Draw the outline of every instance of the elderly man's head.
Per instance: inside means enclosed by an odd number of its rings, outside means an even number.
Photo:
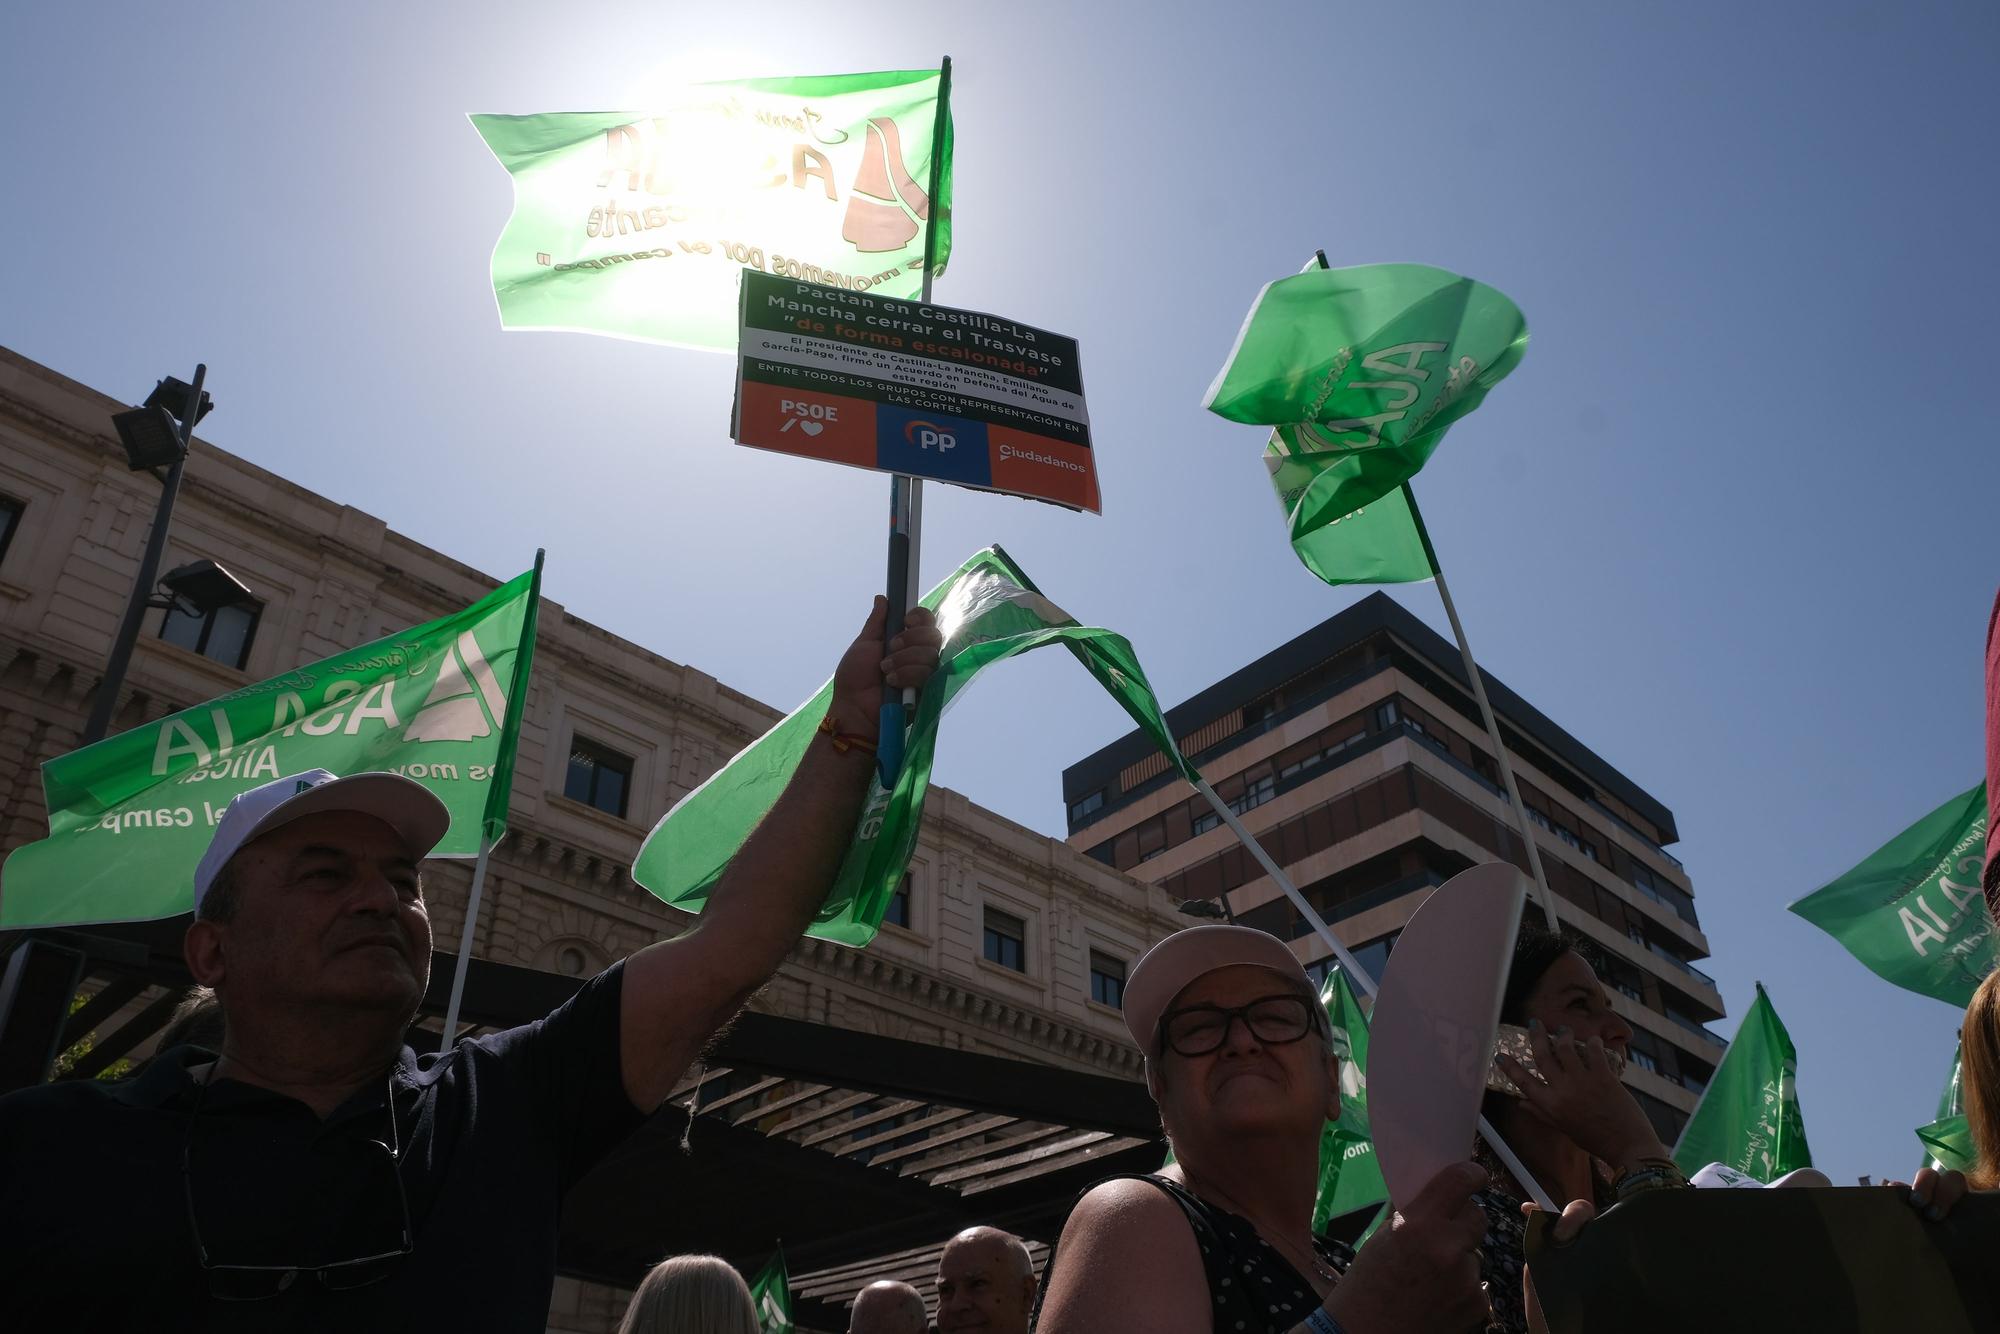
[[[215,989],[226,1012],[277,1009],[374,1014],[399,1030],[415,1013],[428,982],[432,938],[418,867],[448,826],[449,816],[438,799],[416,782],[383,773],[341,779],[319,772],[281,780],[239,796],[225,814],[197,877],[197,914],[183,945],[195,981]]]
[[[926,1334],[928,1319],[925,1303],[920,1293],[911,1284],[884,1279],[868,1285],[855,1298],[851,1308],[848,1334]]]
[[[937,1281],[939,1300],[937,1323],[940,1334],[970,1329],[995,1334],[1026,1334],[1036,1289],[1032,1260],[1025,1244],[1013,1235],[992,1227],[974,1227],[956,1234],[946,1246],[940,1260]]]

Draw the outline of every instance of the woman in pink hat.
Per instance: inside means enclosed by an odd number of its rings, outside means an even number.
[[[1311,1230],[1320,1129],[1339,1109],[1338,1062],[1318,996],[1289,948],[1268,933],[1235,926],[1204,926],[1177,932],[1148,953],[1135,968],[1124,994],[1127,1027],[1146,1055],[1147,1080],[1173,1151],[1174,1162],[1157,1174],[1111,1178],[1088,1189],[1071,1215],[1045,1271],[1037,1334],[1094,1334],[1113,1329],[1147,1330],[1150,1334],[1464,1334],[1482,1328],[1492,1313],[1477,1255],[1486,1220],[1472,1196],[1488,1178],[1472,1161],[1441,1170],[1357,1255],[1318,1239]],[[1566,1211],[1556,1235],[1569,1239],[1591,1212],[1581,1203]]]

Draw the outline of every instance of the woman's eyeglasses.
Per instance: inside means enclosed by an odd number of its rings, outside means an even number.
[[[195,1199],[193,1163],[195,1127],[214,1073],[213,1066],[201,1083],[183,1146],[183,1181],[190,1225],[199,1261],[213,1296],[222,1301],[245,1302],[268,1300],[285,1292],[304,1274],[332,1292],[369,1286],[387,1279],[414,1249],[407,1196],[400,1172],[400,1143],[393,1102],[394,1088],[391,1081],[385,1091],[391,1143],[372,1139],[364,1142],[370,1159],[385,1165],[399,1201],[401,1221],[400,1242],[396,1249],[323,1264],[257,1265],[215,1263],[202,1237]]]
[[[1231,1027],[1240,1019],[1255,1039],[1268,1045],[1283,1045],[1302,1039],[1316,1027],[1316,1007],[1301,996],[1286,994],[1259,998],[1239,1007],[1195,1005],[1167,1012],[1160,1021],[1160,1035],[1163,1046],[1184,1057],[1206,1055],[1226,1044]]]

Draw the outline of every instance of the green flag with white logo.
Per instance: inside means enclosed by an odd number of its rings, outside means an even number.
[[[1324,512],[1325,499],[1338,494],[1346,477],[1345,456],[1335,452],[1303,452],[1296,448],[1298,426],[1280,426],[1266,450],[1264,460],[1286,520],[1295,555],[1312,572],[1330,585],[1420,582],[1434,578],[1431,560],[1401,484],[1361,506],[1337,515]]]
[[[1191,782],[1199,777],[1180,755],[1156,698],[1128,641],[1106,629],[1084,626],[1043,596],[1026,574],[997,546],[975,555],[921,600],[935,612],[944,638],[939,667],[920,697],[893,792],[873,785],[848,852],[809,934],[859,947],[873,938],[914,852],[942,714],[983,669],[1006,658],[1052,644],[1066,646]],[[831,700],[831,682],[674,806],[649,834],[632,866],[632,879],[667,904],[698,913],[731,860],[776,801],[797,769]]]
[[[1792,1041],[1759,982],[1754,1001],[1674,1149],[1675,1163],[1690,1176],[1714,1161],[1768,1183],[1794,1170],[1812,1165],[1796,1091],[1796,1053]]]
[[[921,293],[927,229],[935,227],[934,269],[941,273],[950,251],[952,133],[941,69],[704,83],[664,95],[647,110],[472,116],[471,122],[515,183],[514,210],[491,257],[492,280],[503,328],[583,331],[713,350],[734,350],[738,339],[738,276],[744,268],[896,298],[916,299]]]
[[[521,707],[531,668],[541,564],[461,612],[396,633],[128,731],[42,765],[50,837],[13,850],[0,877],[0,929],[163,918],[192,910],[194,870],[230,800],[241,792],[288,774],[319,768],[341,775],[372,771],[398,772],[426,784],[451,810],[451,827],[432,856],[476,857],[482,836],[496,840],[504,831]]]
[[[1206,394],[1203,406],[1231,420],[1287,428],[1273,435],[1266,460],[1287,515],[1295,548],[1314,534],[1357,513],[1403,484],[1424,465],[1450,425],[1473,410],[1525,354],[1529,332],[1520,311],[1505,295],[1485,285],[1427,265],[1384,264],[1338,269],[1313,268],[1266,285],[1246,319],[1230,356]],[[1431,577],[1427,562],[1419,569],[1407,540],[1400,542],[1401,557],[1360,578],[1342,573],[1338,555],[1353,539],[1334,535],[1323,553],[1300,550],[1301,559],[1329,582],[1388,582]]]
[[[1976,1147],[1972,1143],[1967,1119],[1964,1113],[1962,1091],[1962,1046],[1955,1051],[1949,1076],[1942,1090],[1935,1120],[1915,1132],[1925,1150],[1925,1166],[1940,1170],[1970,1171],[1977,1159]]]
[[[1313,1217],[1313,1230],[1322,1231],[1330,1219],[1385,1201],[1389,1195],[1376,1159],[1368,1119],[1366,1074],[1370,1023],[1340,967],[1331,968],[1321,991],[1336,1054],[1340,1058],[1341,1110],[1338,1118],[1325,1124],[1320,1141],[1318,1186]]]
[[[795,1329],[792,1298],[789,1286],[789,1277],[781,1248],[774,1255],[749,1286],[761,1334],[792,1334]]]
[[[1895,985],[1964,1008],[1985,976],[2000,962],[2000,945],[1984,907],[1980,885],[1987,825],[1986,786],[1982,783],[1930,812],[1844,875],[1790,906],[1790,910],[1828,932],[1868,968]]]

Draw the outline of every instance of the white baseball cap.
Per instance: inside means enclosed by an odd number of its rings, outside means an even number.
[[[1767,1185],[1755,1177],[1729,1167],[1719,1162],[1711,1162],[1689,1178],[1690,1184],[1698,1188],[1722,1188],[1753,1189],[1799,1187],[1830,1187],[1831,1183],[1824,1173],[1810,1167],[1797,1169],[1780,1177]]]
[[[424,785],[406,777],[388,772],[368,772],[341,777],[323,769],[314,769],[277,779],[236,795],[226,809],[194,875],[196,912],[221,869],[244,845],[262,835],[305,816],[328,812],[356,812],[376,817],[396,832],[416,860],[428,855],[449,829],[451,818],[446,805]]]
[[[1149,1057],[1156,1053],[1160,1019],[1181,991],[1206,973],[1236,965],[1260,966],[1280,975],[1310,995],[1316,990],[1290,947],[1266,931],[1234,925],[1205,925],[1181,929],[1159,942],[1137,962],[1123,992],[1123,1015],[1132,1038]]]

